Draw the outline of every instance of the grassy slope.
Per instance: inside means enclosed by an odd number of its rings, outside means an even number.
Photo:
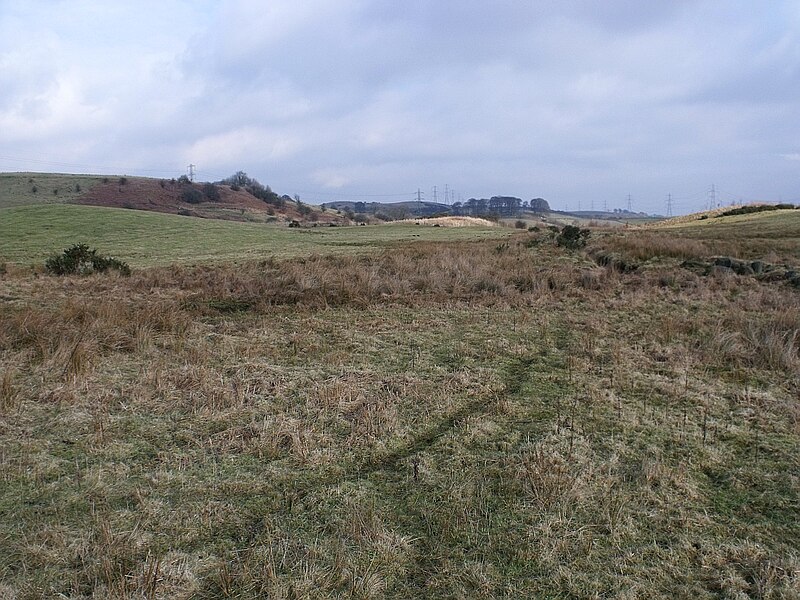
[[[0,209],[17,206],[71,202],[92,187],[102,182],[103,177],[99,176],[85,175],[27,173],[0,173]],[[36,186],[36,193],[32,190]]]
[[[0,595],[28,597],[288,598],[597,597],[792,598],[800,594],[800,447],[798,291],[786,285],[737,276],[702,277],[686,270],[655,266],[627,276],[594,266],[584,255],[555,248],[545,232],[499,243],[397,246],[391,252],[252,265],[138,270],[131,278],[0,278],[0,523]],[[341,230],[335,244],[374,243],[379,227]]]
[[[245,223],[201,219],[130,210],[68,205],[42,205],[0,209],[0,260],[25,264],[41,263],[47,256],[75,243],[82,242],[98,249],[102,254],[115,256],[135,266],[216,261],[235,261],[272,256],[289,257],[321,252],[351,252],[359,248],[380,246],[403,241],[472,239],[507,236],[510,231],[499,228],[476,229],[434,228],[410,225],[385,225],[368,227],[292,229]]]
[[[703,253],[732,256],[745,259],[766,259],[770,262],[788,263],[797,266],[800,261],[800,210],[782,210],[775,211],[691,221],[687,222],[679,219],[675,222],[666,221],[629,232],[627,239],[630,244],[638,238],[645,240],[645,245],[651,244],[647,240],[659,239],[683,249],[682,258],[700,258]]]
[[[682,235],[698,238],[713,238],[717,239],[728,238],[800,238],[800,210],[790,210],[768,211],[759,213],[711,218],[686,222],[679,219],[674,222],[668,220],[662,221],[652,226],[657,230],[664,229],[673,234]]]

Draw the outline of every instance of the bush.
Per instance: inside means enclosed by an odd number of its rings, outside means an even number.
[[[565,225],[556,239],[558,245],[573,250],[585,247],[590,233],[589,229],[582,229],[576,226],[570,225]]]
[[[120,177],[119,180],[119,185],[126,185],[128,182],[127,178],[125,177]]]
[[[770,205],[748,205],[730,209],[715,216],[718,218],[728,216],[732,216],[779,210],[789,210],[797,208],[793,204],[781,203],[780,204]]]
[[[202,192],[205,197],[210,201],[217,202],[221,200],[220,190],[214,184],[210,183],[206,183],[203,187]]]
[[[104,272],[110,269],[115,269],[121,274],[127,276],[131,274],[131,269],[127,264],[114,258],[100,256],[95,249],[90,249],[87,244],[77,244],[64,250],[62,254],[50,256],[45,263],[45,270],[54,275],[65,275],[74,274],[85,275],[97,272]]]
[[[187,187],[182,190],[181,195],[181,200],[189,204],[198,204],[204,201],[204,195],[198,190],[193,187]]]
[[[516,229],[525,229],[526,227],[526,222],[522,220],[517,220],[514,225]]]
[[[192,182],[191,181],[187,175],[182,175],[177,179],[178,183],[182,185],[185,184],[189,184]]]

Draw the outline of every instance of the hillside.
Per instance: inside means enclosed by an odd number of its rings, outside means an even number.
[[[139,210],[216,219],[274,223],[287,223],[294,221],[325,224],[330,223],[344,223],[344,218],[331,211],[322,211],[315,207],[304,207],[305,215],[296,203],[287,197],[282,198],[279,204],[268,204],[242,189],[236,191],[225,185],[213,185],[212,194],[206,193],[206,184],[140,177],[25,173],[2,173],[0,177],[0,208],[40,204],[78,204]]]

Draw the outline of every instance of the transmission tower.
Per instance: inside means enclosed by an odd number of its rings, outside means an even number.
[[[445,184],[444,197],[444,203],[447,204],[448,204],[449,197],[448,184]]]
[[[418,187],[417,195],[418,211],[418,215],[421,215],[422,208],[421,203],[422,205],[422,194],[423,194],[419,188]]]
[[[669,193],[667,199],[667,214],[668,218],[673,216],[672,211],[672,198],[671,193]]]
[[[187,168],[188,170],[188,175],[190,182],[194,181],[196,165],[192,164],[189,164]]]
[[[627,208],[628,212],[632,212],[632,203],[631,196],[632,195],[628,194],[627,199]]]
[[[434,185],[432,190],[433,200],[434,203],[437,203],[437,197],[438,199],[437,192],[437,187],[438,186]]]
[[[708,193],[708,197],[709,205],[707,209],[712,210],[716,208],[717,202],[715,185],[713,183]]]

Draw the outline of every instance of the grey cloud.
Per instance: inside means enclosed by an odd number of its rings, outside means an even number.
[[[796,121],[800,56],[797,34],[800,13],[790,0],[763,6],[712,0],[646,3],[633,0],[590,1],[466,0],[447,2],[376,0],[234,1],[202,4],[163,2],[141,11],[98,10],[89,2],[73,4],[74,33],[48,16],[42,5],[15,4],[17,17],[38,22],[37,29],[63,51],[64,60],[49,68],[44,56],[33,55],[21,71],[0,70],[0,120],[23,134],[14,142],[19,152],[41,153],[46,133],[56,145],[79,134],[82,160],[181,168],[190,161],[218,176],[242,168],[282,192],[305,190],[376,193],[447,184],[468,196],[501,193],[550,199],[555,206],[613,202],[635,192],[641,199],[640,207],[659,210],[668,191],[703,190],[713,181],[750,196],[789,195],[800,127]],[[68,128],[35,115],[19,116],[23,104],[57,97],[48,81],[62,81],[73,93],[75,117]],[[82,24],[99,14],[106,24],[125,15],[136,35],[81,40]],[[17,40],[0,44],[0,58],[20,48]],[[0,156],[16,151],[0,140]],[[24,134],[27,124],[40,127],[37,133]]]

